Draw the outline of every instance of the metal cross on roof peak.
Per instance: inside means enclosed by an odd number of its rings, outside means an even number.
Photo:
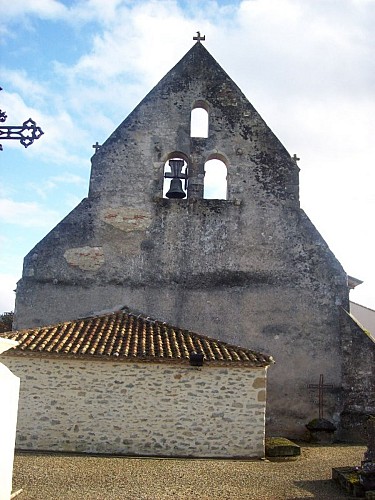
[[[193,37],[193,40],[197,41],[197,43],[200,43],[201,41],[205,41],[205,35],[201,36],[200,33],[200,31],[197,31],[197,36]]]

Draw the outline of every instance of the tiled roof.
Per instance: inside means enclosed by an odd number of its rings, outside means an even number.
[[[168,324],[138,315],[131,314],[122,310],[114,313],[32,329],[9,332],[0,335],[20,342],[17,347],[8,351],[7,355],[34,353],[53,355],[81,357],[98,357],[112,360],[172,361],[189,361],[190,354],[195,352],[204,354],[204,362],[211,362],[215,364],[232,363],[250,366],[266,366],[273,362],[272,357],[243,348],[232,345],[182,329],[173,327]]]

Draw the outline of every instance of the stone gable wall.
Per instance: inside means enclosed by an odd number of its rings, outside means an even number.
[[[198,368],[185,365],[126,362],[117,362],[13,356],[9,355],[1,359],[21,380],[21,386],[16,445],[18,449],[161,456],[226,457],[238,456],[247,457],[259,457],[264,455],[264,436],[266,385],[266,368],[245,369],[238,367],[221,367],[205,366]]]
[[[92,159],[89,196],[26,256],[22,278],[17,286],[14,328],[28,328],[85,317],[122,306],[162,321],[228,342],[272,354],[277,363],[270,374],[268,432],[302,438],[306,423],[317,415],[317,400],[307,386],[318,381],[320,373],[335,389],[327,394],[325,414],[338,424],[343,402],[340,395],[342,367],[340,307],[348,308],[347,275],[321,236],[299,206],[298,166],[236,85],[203,48],[196,47],[155,87],[105,142]],[[191,190],[189,199],[169,200],[162,198],[164,163],[176,154],[187,159]],[[228,200],[202,199],[204,161],[218,157],[226,162],[228,177]],[[197,101],[205,102],[209,116],[208,138],[190,138],[191,109]]]

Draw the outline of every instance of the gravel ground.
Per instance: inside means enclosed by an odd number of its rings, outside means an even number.
[[[173,499],[231,500],[236,499],[292,499],[296,500],[309,498],[334,500],[350,497],[331,480],[331,467],[359,465],[366,447],[337,445],[329,446],[302,446],[302,457],[295,461],[261,461],[193,459],[169,459],[114,457],[18,452],[15,457],[13,480],[13,492],[23,487],[23,491],[16,500],[62,500],[69,499],[112,500],[127,499],[146,500]]]

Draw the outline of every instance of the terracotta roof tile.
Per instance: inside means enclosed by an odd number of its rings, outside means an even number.
[[[114,313],[77,320],[50,326],[4,333],[1,337],[10,338],[20,343],[16,348],[8,351],[8,355],[33,353],[87,357],[99,357],[119,360],[123,359],[132,360],[155,361],[167,360],[172,361],[188,361],[192,352],[203,353],[205,362],[223,364],[234,363],[249,366],[266,366],[273,362],[272,357],[244,348],[232,345],[155,320],[121,310]]]

